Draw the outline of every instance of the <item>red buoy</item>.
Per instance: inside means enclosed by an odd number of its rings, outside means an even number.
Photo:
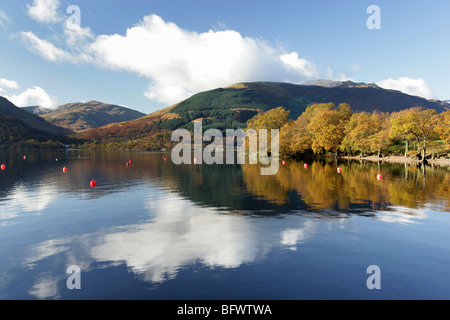
[[[23,156],[23,160],[26,160],[28,158],[25,156]]]
[[[129,167],[130,165],[130,163],[126,163],[126,166]]]
[[[282,164],[285,165],[286,165],[286,161],[283,161]]]
[[[93,189],[94,188],[97,186],[97,182],[94,180],[93,179],[90,183],[90,185]]]
[[[304,167],[305,169],[308,168],[308,164],[304,164]]]
[[[0,167],[1,170],[6,170],[6,165],[2,164]]]
[[[340,174],[341,174],[342,171],[340,167],[337,168],[337,173]]]
[[[81,158],[81,155],[77,156],[80,158]]]
[[[68,172],[68,168],[64,167],[63,170],[64,173],[67,173]]]
[[[128,164],[129,162],[130,166],[132,164],[132,160],[129,160]]]
[[[168,159],[164,157],[164,161],[166,161]]]
[[[383,180],[383,176],[380,174],[377,175],[377,180],[379,181]]]

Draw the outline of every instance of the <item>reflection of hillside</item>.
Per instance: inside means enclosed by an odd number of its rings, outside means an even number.
[[[335,163],[310,163],[308,169],[304,169],[302,162],[290,162],[280,168],[279,173],[275,176],[261,176],[259,166],[255,165],[236,166],[230,165],[201,166],[191,165],[173,165],[168,154],[165,162],[162,154],[136,153],[82,153],[80,158],[76,152],[30,152],[26,161],[22,159],[23,154],[5,153],[2,160],[8,164],[7,172],[0,172],[0,197],[5,200],[0,202],[12,204],[8,199],[14,199],[14,208],[30,208],[30,203],[36,203],[35,207],[40,208],[45,199],[56,199],[63,194],[74,195],[83,199],[95,199],[117,192],[133,192],[133,188],[144,186],[150,182],[157,186],[179,194],[183,197],[204,207],[212,207],[231,211],[256,213],[269,211],[278,213],[310,209],[317,210],[332,210],[340,212],[365,212],[369,210],[384,210],[389,206],[404,206],[410,208],[421,208],[428,203],[447,210],[450,206],[449,194],[450,172],[445,168],[427,168],[425,177],[421,168],[398,165],[379,166],[373,163],[361,164],[356,162],[339,164],[343,172],[337,175]],[[98,183],[98,188],[91,189],[88,182],[94,178]],[[377,181],[376,176],[381,172],[384,177],[383,181]],[[126,164],[131,158],[133,165],[127,168]],[[65,174],[61,171],[64,166],[70,171]]]
[[[292,162],[280,168],[279,173],[274,177],[264,177],[260,175],[257,167],[248,165],[243,167],[244,180],[249,191],[272,203],[283,204],[289,202],[288,193],[294,191],[302,196],[300,197],[310,209],[327,209],[344,210],[358,207],[375,210],[382,210],[389,206],[405,206],[409,208],[419,208],[426,204],[432,204],[448,210],[450,203],[448,196],[449,192],[450,173],[447,169],[431,168],[426,169],[426,175],[423,174],[422,169],[414,167],[388,166],[379,168],[377,164],[344,163],[339,165],[342,169],[342,174],[337,174],[337,164],[323,164],[316,162],[309,165],[307,169],[303,168],[303,163]],[[379,182],[376,178],[379,173],[383,174],[383,180]]]

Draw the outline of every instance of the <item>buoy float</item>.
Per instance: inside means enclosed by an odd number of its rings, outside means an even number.
[[[28,158],[25,156],[23,156],[23,160],[26,160]]]
[[[6,170],[6,165],[2,164],[0,167],[1,170]]]
[[[197,162],[197,158],[194,158],[194,164],[198,163]]]
[[[67,173],[68,172],[68,168],[64,167],[63,170],[64,173]]]
[[[129,160],[128,164],[129,162],[130,166],[132,164],[132,160]]]
[[[383,180],[383,176],[380,174],[377,175],[377,180],[379,181]]]
[[[77,156],[80,158],[81,158],[81,155]]]
[[[166,161],[168,159],[164,157],[164,161]]]
[[[126,166],[129,167],[130,165],[130,163],[126,163]]]
[[[337,172],[339,175],[342,171],[340,167],[337,168]]]
[[[308,164],[304,164],[304,167],[305,169],[308,168]]]
[[[93,189],[94,188],[97,186],[97,182],[94,180],[93,179],[90,183],[90,185]]]

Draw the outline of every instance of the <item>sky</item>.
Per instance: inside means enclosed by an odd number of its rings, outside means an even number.
[[[374,83],[384,88],[397,90],[431,99],[450,100],[450,4],[448,0],[409,1],[401,0],[321,0],[317,1],[289,0],[126,0],[1,0],[0,5],[0,93],[18,106],[38,105],[45,108],[54,108],[62,104],[95,100],[129,107],[148,114],[181,101],[199,92],[248,81],[281,81],[301,84],[320,79]]]

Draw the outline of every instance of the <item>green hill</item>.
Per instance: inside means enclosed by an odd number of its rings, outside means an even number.
[[[291,111],[291,118],[296,120],[310,104],[317,103],[324,103],[333,102],[337,104],[348,103],[355,112],[376,110],[386,112],[392,112],[418,106],[435,109],[440,112],[450,105],[439,101],[432,101],[419,97],[408,95],[398,91],[383,89],[373,84],[354,83],[349,81],[345,82],[333,82],[324,80],[314,85],[299,85],[287,83],[258,82],[254,83],[244,83],[200,93],[178,104],[171,112],[179,115],[180,119],[174,119],[159,126],[165,129],[172,130],[178,127],[192,129],[192,121],[201,118],[204,122],[204,128],[212,127],[220,129],[244,127],[246,121],[261,111],[266,111],[276,107],[281,106]]]
[[[96,141],[109,142],[125,141],[153,136],[159,132],[167,133],[178,128],[193,130],[193,121],[202,119],[203,129],[214,128],[222,130],[228,129],[245,128],[246,122],[260,112],[265,111],[281,106],[291,111],[290,118],[297,119],[309,105],[316,103],[324,103],[333,102],[337,104],[344,103],[350,104],[354,112],[376,110],[390,113],[418,106],[435,109],[439,112],[446,110],[450,104],[439,101],[432,101],[419,97],[408,95],[398,91],[383,89],[373,84],[346,82],[336,82],[323,80],[317,83],[306,85],[300,85],[285,83],[261,82],[236,84],[229,87],[199,93],[175,105],[147,116],[135,120],[113,124],[96,129],[86,131],[79,137]]]

